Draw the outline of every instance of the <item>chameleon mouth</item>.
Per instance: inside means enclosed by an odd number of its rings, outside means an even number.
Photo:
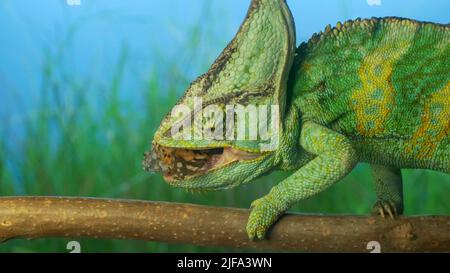
[[[237,161],[250,161],[258,158],[263,154],[257,153],[252,153],[228,147],[224,148],[206,149],[197,149],[175,148],[165,147],[155,144],[152,150],[144,155],[143,166],[145,171],[162,173],[167,183],[194,178],[223,167]]]

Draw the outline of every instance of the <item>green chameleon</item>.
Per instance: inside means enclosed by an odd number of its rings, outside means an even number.
[[[371,163],[377,197],[373,213],[393,217],[403,212],[403,197],[401,169],[430,169],[450,174],[450,26],[398,18],[375,18],[367,20],[358,19],[327,28],[296,49],[295,23],[285,0],[253,0],[245,20],[236,36],[217,59],[208,72],[192,83],[177,105],[195,109],[181,117],[173,112],[164,119],[154,138],[152,151],[144,155],[144,170],[162,172],[166,181],[173,186],[196,190],[215,190],[231,188],[251,181],[274,170],[296,170],[294,174],[272,188],[269,194],[253,202],[247,227],[250,239],[263,239],[269,229],[293,204],[322,192],[349,174],[359,162]],[[228,111],[227,105],[277,105],[266,120],[276,126],[267,128],[266,136],[275,137],[277,146],[273,149],[262,149],[261,143],[267,139],[233,139],[237,123],[213,138],[201,138],[198,127],[211,132],[219,127],[214,118],[225,119],[218,114],[205,115],[202,111],[213,105],[224,111]],[[245,116],[246,130],[258,123]],[[173,127],[180,127],[180,122],[187,127],[174,134]],[[195,106],[195,98],[202,98],[203,104]],[[233,115],[225,121],[233,122],[238,119]]]

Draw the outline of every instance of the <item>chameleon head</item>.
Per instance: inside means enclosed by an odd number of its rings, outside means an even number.
[[[192,83],[182,98],[162,122],[154,138],[152,151],[146,153],[143,163],[145,170],[150,171],[162,172],[166,181],[175,186],[196,189],[220,189],[233,187],[252,180],[268,171],[275,163],[276,146],[269,149],[264,148],[262,140],[276,140],[282,133],[281,121],[283,117],[288,75],[292,65],[295,52],[295,28],[293,19],[285,0],[253,0],[246,17],[234,39],[224,50],[207,72]],[[248,110],[266,108],[265,123],[265,137],[261,137],[261,115],[256,115],[257,121],[253,120]],[[230,109],[240,108],[245,109],[241,124],[234,110],[230,116]],[[245,137],[241,138],[237,136],[243,128]],[[204,132],[210,132],[206,138]]]

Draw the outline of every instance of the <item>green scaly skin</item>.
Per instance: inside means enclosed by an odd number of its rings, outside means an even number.
[[[245,183],[274,170],[297,170],[294,174],[272,188],[269,194],[253,203],[247,229],[250,239],[263,239],[272,224],[295,203],[320,193],[348,175],[360,161],[372,164],[377,196],[374,213],[392,216],[403,213],[403,198],[401,169],[420,168],[450,173],[450,26],[396,18],[389,18],[351,21],[330,27],[296,49],[294,21],[284,0],[253,0],[248,15],[236,37],[224,51],[208,72],[193,83],[179,103],[192,106],[192,97],[201,96],[206,104],[280,104],[280,126],[279,147],[273,152],[258,151],[258,141],[205,141],[201,140],[181,141],[171,138],[167,132],[175,121],[169,115],[163,122],[154,139],[154,144],[172,148],[201,149],[227,147],[258,154],[258,158],[250,160],[237,160],[196,176],[177,181],[169,181],[172,185],[192,189],[225,189]],[[148,157],[143,163],[150,170]]]

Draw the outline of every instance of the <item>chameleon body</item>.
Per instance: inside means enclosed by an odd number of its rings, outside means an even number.
[[[154,139],[152,152],[145,154],[144,169],[162,171],[171,185],[193,189],[225,189],[249,182],[276,169],[295,170],[294,174],[278,184],[265,196],[253,202],[247,229],[250,239],[263,239],[271,225],[295,203],[322,192],[349,174],[360,161],[372,164],[377,200],[373,213],[394,217],[403,212],[403,197],[401,169],[420,168],[450,173],[450,26],[398,18],[377,18],[339,23],[333,29],[330,25],[322,32],[313,36],[310,41],[296,48],[294,22],[285,0],[253,0],[246,18],[237,35],[206,74],[202,76],[191,85],[178,104],[192,106],[194,97],[201,96],[207,105],[216,104],[223,108],[227,104],[279,104],[279,118],[272,119],[279,125],[279,143],[274,151],[263,151],[257,148],[258,141],[214,140],[176,140],[167,133],[176,121],[170,114],[163,122]],[[208,122],[203,119],[201,125],[208,126]]]

